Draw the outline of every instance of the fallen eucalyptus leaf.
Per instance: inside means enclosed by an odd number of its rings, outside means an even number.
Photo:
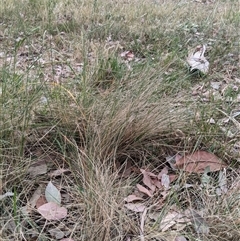
[[[205,169],[209,166],[209,172],[211,172],[218,171],[227,166],[224,162],[223,162],[215,155],[211,153],[204,151],[196,151],[196,152],[184,156],[178,160],[176,162],[175,167],[179,169],[183,169],[185,171],[192,173],[204,173]]]
[[[45,196],[47,201],[50,202],[54,202],[58,204],[59,206],[61,203],[61,195],[59,190],[53,185],[51,181],[50,181],[47,186],[45,192]]]
[[[156,188],[156,186],[152,184],[154,183],[151,182],[153,182],[150,176],[147,171],[143,170],[145,169],[140,169],[141,173],[142,171],[143,177],[143,183],[150,189],[154,192]]]
[[[151,192],[149,192],[151,191],[139,184],[136,185],[136,186],[140,192],[141,192],[149,196],[150,197],[152,197],[153,196]]]
[[[44,204],[37,209],[40,214],[47,220],[51,221],[52,220],[59,220],[65,218],[67,215],[67,209],[63,207],[61,207],[54,202],[51,202]]]

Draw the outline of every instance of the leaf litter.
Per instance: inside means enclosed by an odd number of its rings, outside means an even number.
[[[169,168],[165,167],[157,174],[145,169],[140,169],[142,176],[142,183],[146,186],[144,186],[139,183],[135,185],[138,191],[124,199],[124,201],[128,203],[123,206],[128,209],[137,213],[141,213],[141,225],[140,229],[143,233],[145,223],[149,218],[159,223],[159,231],[165,232],[170,229],[180,231],[184,229],[189,225],[192,225],[197,233],[208,234],[209,230],[208,224],[205,221],[195,210],[188,210],[182,211],[175,209],[168,211],[162,218],[162,209],[165,201],[174,185],[172,187],[171,183],[175,181],[178,177],[177,171],[180,170],[190,173],[202,174],[201,178],[203,185],[211,185],[211,180],[208,173],[219,171],[219,185],[218,189],[222,191],[220,193],[227,192],[226,185],[226,176],[220,171],[228,166],[214,154],[202,150],[196,151],[191,154],[186,154],[182,156],[178,154],[173,157],[169,158],[173,167],[172,171],[176,173],[169,173]],[[186,238],[180,235],[178,240],[183,240]],[[149,208],[149,201],[155,202]],[[189,184],[189,189],[195,186]],[[140,195],[141,192],[144,196]],[[149,213],[147,214],[148,209]]]
[[[160,212],[151,213],[149,216],[151,220],[152,219],[157,222],[160,220],[159,226],[159,230],[163,232],[165,232],[175,225],[179,224],[178,225],[177,227],[178,231],[181,230],[182,230],[189,224],[190,220],[183,214],[179,212],[173,210],[171,211],[170,211],[162,218],[161,219]]]
[[[59,220],[65,218],[67,215],[67,209],[64,207],[60,207],[61,201],[61,195],[59,190],[53,185],[51,181],[50,180],[45,190],[45,195],[46,196],[43,199],[42,195],[37,201],[40,202],[40,199],[43,203],[44,201],[44,199],[45,198],[46,198],[47,203],[46,203],[39,205],[38,203],[38,207],[37,209],[40,214],[47,220]]]

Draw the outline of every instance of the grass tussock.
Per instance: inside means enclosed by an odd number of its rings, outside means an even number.
[[[0,84],[1,117],[0,122],[0,195],[11,192],[12,196],[0,197],[0,233],[2,240],[60,240],[67,237],[76,240],[143,241],[148,240],[175,241],[181,234],[188,240],[239,240],[240,235],[239,216],[239,189],[238,185],[239,175],[239,127],[238,123],[239,87],[239,41],[237,31],[239,21],[238,2],[234,1],[120,1],[96,1],[10,0],[1,2],[0,9]],[[139,168],[159,173],[167,165],[166,157],[195,151],[205,150],[215,153],[228,164],[227,175],[227,194],[215,195],[219,184],[218,173],[210,173],[208,185],[202,185],[202,174],[192,174],[171,170],[176,177],[168,192],[167,198],[162,201],[160,192],[152,198],[144,199],[144,204],[148,207],[146,216],[126,209],[124,199],[136,190],[136,184],[141,184],[142,177]],[[46,186],[50,179],[61,192],[62,199],[61,206],[67,207],[68,216],[59,221],[48,221],[39,214],[34,197],[38,191],[43,199]],[[172,210],[184,212],[188,209],[193,210],[192,218],[203,225],[209,229],[209,233],[199,232],[193,224],[178,229],[170,228],[164,231],[160,228],[161,219]],[[210,72],[205,76],[189,72],[185,61],[188,51],[200,44],[207,44],[206,58],[210,61]],[[153,222],[148,216],[159,202],[163,202],[159,212],[159,218]],[[134,56],[132,60],[120,55],[125,51],[131,51]],[[66,173],[54,176],[53,171],[66,168]]]

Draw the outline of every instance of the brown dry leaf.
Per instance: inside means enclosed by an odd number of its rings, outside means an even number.
[[[128,197],[124,198],[124,201],[129,202],[127,203],[139,200],[143,200],[144,199],[135,195],[129,195]]]
[[[169,174],[170,183],[176,180],[178,177],[176,174]]]
[[[163,187],[160,181],[156,178],[152,180],[154,185],[158,188],[161,189],[163,189]]]
[[[139,184],[136,185],[136,186],[140,192],[141,192],[149,196],[150,197],[152,197],[153,196],[150,191],[151,190],[149,190],[141,185]]]
[[[136,212],[141,212],[139,213],[145,212],[143,211],[147,208],[146,207],[143,203],[130,203],[126,204],[123,206],[130,210]]]
[[[140,169],[141,173],[142,171],[143,177],[143,183],[154,192],[156,188],[156,186],[152,184],[152,180],[148,173],[148,172],[143,169]]]
[[[67,215],[67,209],[63,207],[61,207],[57,204],[53,202],[49,202],[45,204],[44,204],[37,209],[40,214],[46,219],[50,221],[53,220],[59,220],[65,218]]]
[[[185,171],[192,173],[204,173],[205,168],[209,167],[211,172],[218,171],[227,166],[227,165],[220,160],[217,156],[211,153],[204,151],[197,151],[193,153],[186,155],[178,160],[176,162],[175,167],[179,169],[183,169]]]
[[[40,196],[38,200],[36,202],[36,207],[37,209],[44,204],[48,203],[47,202],[46,198],[44,197],[46,196]]]

